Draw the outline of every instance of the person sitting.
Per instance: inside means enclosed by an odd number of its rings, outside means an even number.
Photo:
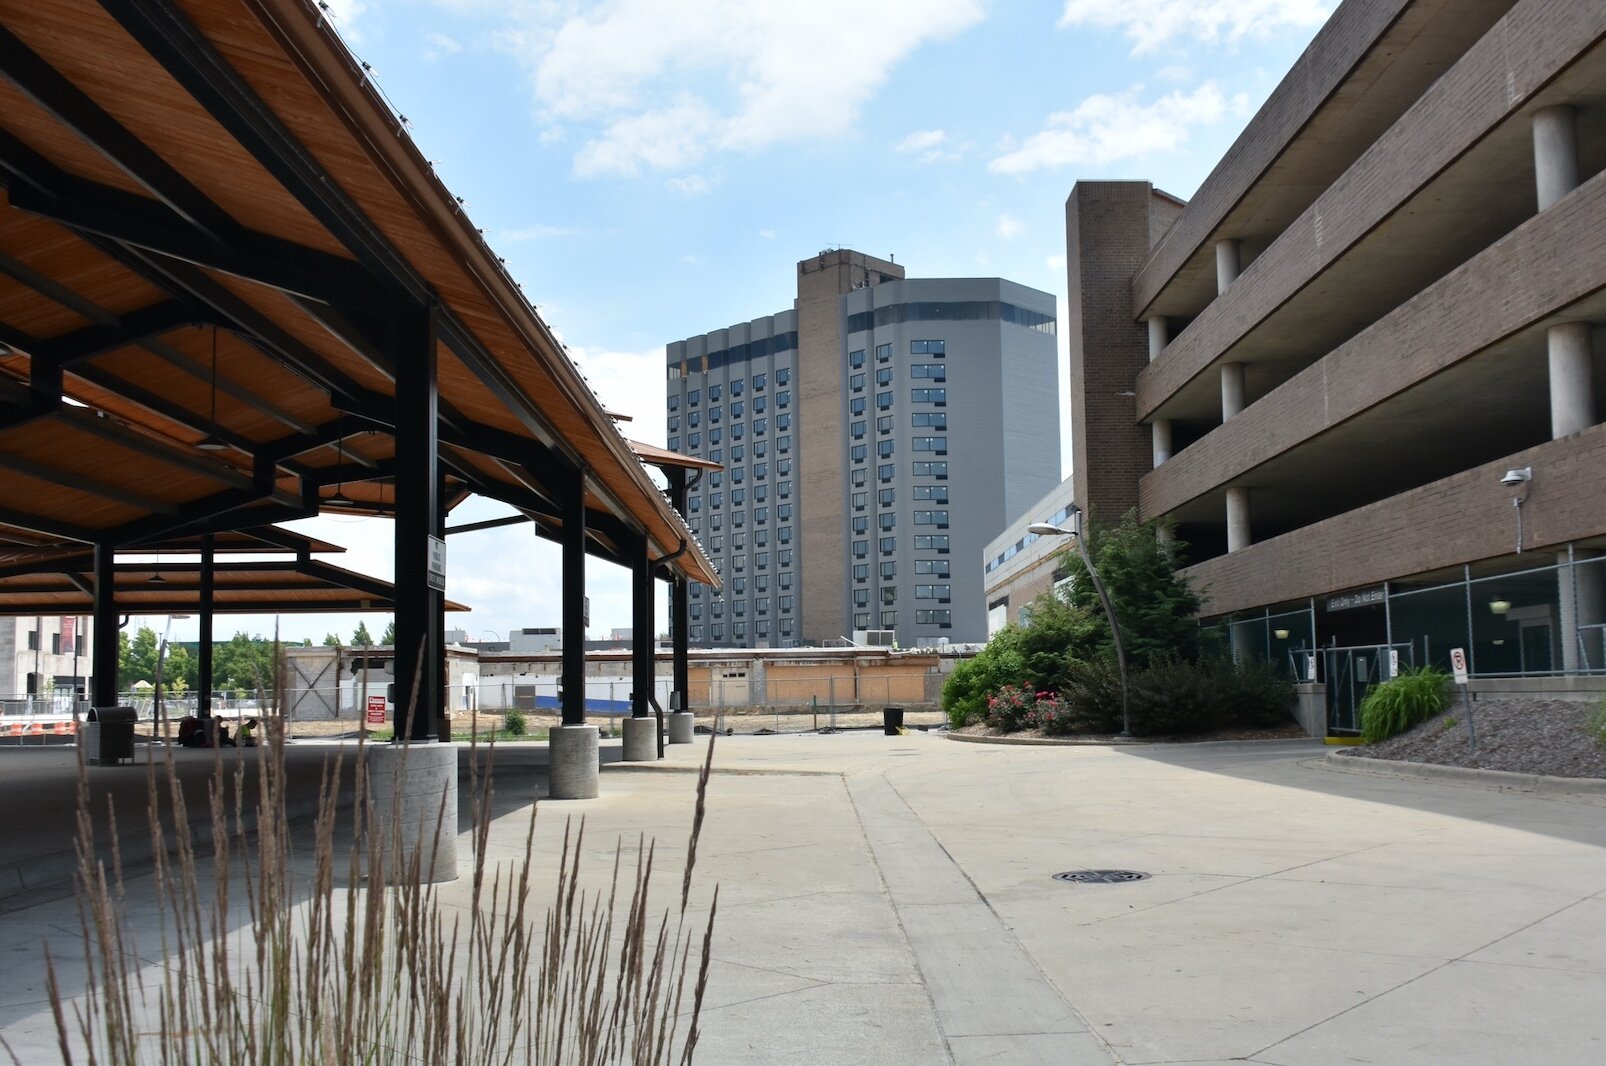
[[[254,718],[242,721],[237,731],[237,738],[239,747],[256,747],[254,733],[257,722]]]
[[[194,716],[185,716],[179,723],[177,738],[177,742],[180,746],[189,747],[204,747],[206,738],[199,719]]]
[[[231,736],[227,726],[219,723],[216,728],[216,747],[237,747],[235,739]]]

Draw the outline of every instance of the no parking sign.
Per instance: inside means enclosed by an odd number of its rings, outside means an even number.
[[[371,725],[382,725],[386,722],[387,698],[382,695],[372,695],[367,697],[366,722]]]

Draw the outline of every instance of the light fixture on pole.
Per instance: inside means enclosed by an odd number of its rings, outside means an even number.
[[[212,330],[209,433],[195,446],[199,450],[209,452],[222,452],[230,446],[215,434],[217,423],[218,340],[217,327],[214,323]]]
[[[354,501],[343,493],[343,478],[337,484],[336,489],[327,502],[332,506],[345,507],[353,505]],[[337,472],[341,470],[344,461],[343,450],[343,437],[337,439]]]
[[[1095,567],[1081,530],[1082,511],[1072,503],[1067,514],[1072,528],[1065,528],[1049,523],[1035,523],[1028,526],[1028,532],[1043,536],[1069,536],[1075,541],[1078,551],[1104,609],[1111,628],[1121,683],[1122,705],[1122,737],[1130,737],[1129,691],[1126,660],[1121,632],[1111,600]]]

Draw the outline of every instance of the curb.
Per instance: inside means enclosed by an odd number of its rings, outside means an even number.
[[[711,770],[711,776],[788,776],[841,778],[846,775],[842,771],[780,768],[746,768],[713,766]],[[602,773],[633,773],[698,775],[702,768],[702,764],[634,763],[615,762],[606,764],[602,767]]]
[[[1331,752],[1323,759],[1330,767],[1341,771],[1409,779],[1423,779],[1545,794],[1606,796],[1606,779],[1590,778],[1570,778],[1539,774],[1481,769],[1375,758]]]
[[[1182,741],[1156,741],[1143,738],[1120,739],[1116,738],[1092,739],[1002,736],[970,734],[959,734],[949,732],[942,734],[951,740],[964,743],[1031,746],[1086,747],[1131,747],[1140,746],[1169,749],[1220,746],[1255,747],[1265,745],[1292,745],[1313,746],[1320,738],[1300,737]]]

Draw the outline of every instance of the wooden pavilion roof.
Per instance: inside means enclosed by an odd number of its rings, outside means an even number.
[[[711,564],[536,312],[311,0],[0,0],[0,459],[0,544],[115,543],[120,549],[158,539],[255,526],[328,509],[387,515],[393,506],[396,321],[391,306],[433,304],[444,497],[448,509],[472,493],[499,499],[532,518],[544,536],[560,534],[559,469],[583,469],[591,553],[620,560],[625,540],[644,536],[656,557],[689,547],[669,564],[693,580],[719,583]]]

